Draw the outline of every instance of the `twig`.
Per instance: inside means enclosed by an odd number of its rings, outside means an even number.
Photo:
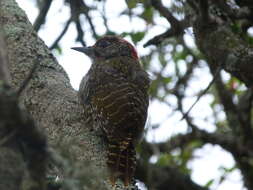
[[[146,47],[150,45],[159,45],[161,43],[167,38],[177,35],[179,35],[179,33],[175,30],[172,28],[163,33],[159,35],[158,35],[151,39],[142,46],[145,47]]]
[[[188,110],[185,114],[184,112],[182,119],[181,117],[181,120],[185,119],[188,115],[189,113],[197,103],[204,94],[206,94],[207,90],[208,91],[215,81],[217,76],[220,72],[222,69],[222,68],[223,67],[219,66],[216,71],[214,75],[212,80],[204,90],[205,91],[201,91],[203,92],[198,96],[196,100]]]
[[[175,26],[179,26],[180,25],[180,21],[175,18],[166,7],[163,6],[160,0],[151,0],[151,2],[152,6],[158,10],[160,14],[166,18],[170,23],[172,25],[175,27]]]
[[[93,36],[96,40],[98,38],[98,34],[96,32],[95,27],[90,16],[89,15],[87,11],[85,12],[84,13],[84,14],[86,18],[87,19],[92,31],[93,35]]]
[[[109,27],[108,26],[108,20],[105,13],[106,13],[106,8],[105,3],[103,3],[103,7],[102,12],[99,13],[101,14],[103,21],[104,25],[106,29],[106,33],[109,33],[110,31]]]
[[[57,47],[57,46],[59,42],[67,31],[71,22],[72,22],[72,18],[70,18],[67,22],[65,26],[62,31],[58,37],[54,42],[49,49],[51,50]]]
[[[84,33],[80,23],[79,17],[77,20],[75,20],[76,27],[78,35],[77,36],[77,41],[79,42],[84,46],[86,46],[86,44],[83,39]]]
[[[52,0],[47,0],[43,1],[43,4],[40,10],[40,12],[35,21],[33,25],[35,31],[37,32],[40,28],[42,24],[44,24],[46,16],[48,12],[52,2]]]
[[[179,89],[181,85],[183,85],[187,86],[187,83],[193,72],[193,71],[198,64],[198,59],[192,51],[192,50],[188,48],[183,39],[184,38],[180,38],[180,42],[183,46],[185,52],[186,50],[186,53],[192,55],[193,59],[191,63],[187,64],[187,69],[184,75],[183,76],[178,78],[178,80],[175,85],[174,90],[178,90]]]

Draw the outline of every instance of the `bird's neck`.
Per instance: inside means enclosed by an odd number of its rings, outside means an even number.
[[[130,57],[124,56],[118,56],[120,57],[115,57],[104,60],[96,60],[93,64],[92,66],[94,69],[99,68],[104,68],[102,67],[109,68],[116,69],[116,70],[125,74],[127,74],[134,68],[140,68],[140,65],[139,60]]]

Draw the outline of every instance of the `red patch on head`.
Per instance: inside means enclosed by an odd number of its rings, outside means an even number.
[[[139,59],[137,52],[134,46],[130,43],[124,39],[120,38],[119,37],[119,41],[120,41],[124,43],[128,43],[127,44],[131,50],[131,55],[132,53],[133,58],[138,59]]]

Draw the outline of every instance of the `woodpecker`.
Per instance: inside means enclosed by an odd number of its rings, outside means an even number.
[[[127,187],[133,178],[136,165],[136,155],[135,148],[141,138],[144,128],[147,116],[147,111],[149,103],[148,91],[150,82],[148,75],[141,66],[136,49],[128,41],[116,36],[105,36],[97,41],[93,46],[85,47],[76,47],[71,49],[84,53],[92,59],[92,65],[86,76],[82,80],[79,90],[79,99],[85,110],[87,121],[92,121],[94,128],[99,127],[104,133],[108,143],[107,165],[110,172],[110,182],[114,185],[116,180],[121,179]]]

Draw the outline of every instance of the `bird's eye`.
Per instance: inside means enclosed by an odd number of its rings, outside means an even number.
[[[110,42],[106,40],[101,40],[103,41],[99,41],[97,45],[98,46],[104,48],[110,45],[111,43]]]

